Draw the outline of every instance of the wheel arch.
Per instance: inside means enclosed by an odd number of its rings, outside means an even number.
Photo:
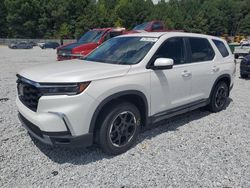
[[[223,74],[219,76],[215,81],[211,90],[209,98],[210,99],[217,84],[221,81],[225,81],[228,86],[228,88],[230,88],[231,82],[231,76],[228,74]]]
[[[142,124],[146,126],[148,122],[148,101],[145,95],[145,94],[140,91],[136,90],[128,90],[120,92],[111,95],[104,99],[97,107],[91,119],[89,130],[89,133],[93,133],[94,134],[97,128],[98,128],[96,124],[99,117],[103,109],[104,110],[110,103],[110,105],[116,102],[121,101],[127,101],[132,103],[137,106],[137,107],[141,114],[142,118]]]

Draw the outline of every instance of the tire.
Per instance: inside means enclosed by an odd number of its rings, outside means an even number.
[[[208,108],[210,111],[215,113],[220,111],[224,109],[226,105],[228,97],[229,97],[229,88],[227,84],[223,81],[221,81],[218,83],[217,84],[212,92],[210,99],[210,104],[209,102]]]
[[[243,77],[244,79],[248,77],[248,75],[246,74],[240,74],[242,79]]]
[[[117,155],[125,152],[131,148],[135,143],[137,139],[140,129],[141,116],[139,111],[137,107],[130,103],[126,102],[122,102],[109,106],[107,111],[103,113],[99,120],[99,129],[96,135],[98,144],[102,150],[106,153],[110,155]]]

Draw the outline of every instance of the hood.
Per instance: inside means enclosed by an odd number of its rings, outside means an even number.
[[[71,50],[76,47],[82,45],[80,44],[76,42],[77,43],[73,43],[67,44],[59,48],[60,51],[61,49],[64,50]]]
[[[108,78],[120,76],[124,76],[129,70],[131,66],[129,65],[119,65],[102,63],[86,61],[82,60],[72,60],[64,62],[56,62],[25,69],[18,72],[19,75],[36,82],[45,83],[71,83],[78,82],[91,81]]]
[[[94,44],[97,45],[96,43],[79,43],[75,42],[77,43],[71,43],[66,45],[59,48],[59,50],[71,50],[75,49],[76,51],[76,48],[81,48],[79,49],[83,50],[86,48],[90,48],[88,47]]]

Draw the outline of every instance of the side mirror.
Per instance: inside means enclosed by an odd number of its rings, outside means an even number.
[[[167,58],[157,58],[154,63],[152,67],[153,70],[161,70],[168,69],[172,69],[173,67],[174,62],[173,59]]]

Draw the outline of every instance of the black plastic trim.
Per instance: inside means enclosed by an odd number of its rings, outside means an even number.
[[[203,99],[185,105],[164,111],[156,114],[150,117],[151,122],[153,126],[153,124],[158,122],[172,117],[178,115],[194,110],[198,108],[203,107],[209,104],[209,99]]]
[[[173,65],[168,65],[170,66],[151,66],[151,69],[154,70],[163,70],[172,69],[173,67]]]
[[[68,147],[74,147],[72,148],[79,147],[87,147],[92,145],[93,143],[93,134],[90,133],[79,136],[72,136],[69,131],[55,132],[49,132],[41,131],[39,127],[38,127],[28,120],[27,120],[19,111],[18,116],[22,124],[29,133],[31,135],[38,140],[43,143],[50,145],[58,145]]]
[[[231,82],[231,78],[229,74],[224,74],[220,76],[215,80],[215,81],[210,93],[210,97],[208,98],[211,98],[212,94],[214,90],[214,89],[219,81],[224,78],[226,78],[230,80],[229,86],[230,88]]]

